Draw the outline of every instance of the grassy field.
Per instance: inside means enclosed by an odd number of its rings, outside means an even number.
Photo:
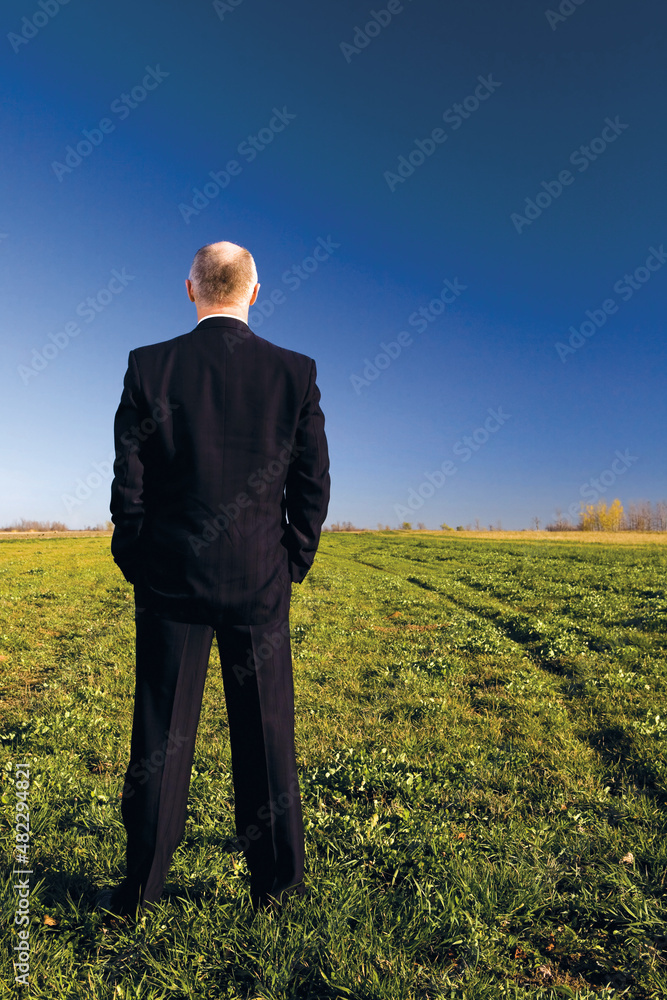
[[[521,533],[515,538],[436,533],[366,533],[324,533],[315,566],[302,586],[293,587],[291,624],[296,696],[296,739],[304,808],[310,901],[292,899],[281,914],[252,914],[244,855],[232,851],[233,801],[224,693],[214,645],[202,712],[185,837],[175,856],[163,904],[136,926],[105,926],[90,906],[98,888],[116,883],[123,875],[124,841],[119,799],[129,748],[133,687],[133,594],[110,558],[108,537],[5,539],[0,546],[0,765],[3,769],[2,997],[16,995],[11,951],[17,943],[14,838],[17,798],[15,764],[29,764],[30,987],[22,996],[94,1000],[180,998],[357,998],[363,1000],[622,998],[667,998],[667,708],[666,545],[636,537],[623,544]]]

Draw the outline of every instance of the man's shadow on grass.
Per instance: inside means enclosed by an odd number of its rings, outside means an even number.
[[[116,885],[123,879],[122,871],[92,878],[88,873],[72,873],[55,870],[50,861],[43,865],[38,862],[31,864],[32,875],[31,882],[32,888],[39,886],[40,903],[47,910],[69,910],[73,908],[79,914],[95,914],[94,901],[101,889]],[[189,876],[186,885],[180,884],[177,873],[166,883],[160,903],[193,904],[198,907],[207,908],[214,904],[218,906],[233,905],[238,908],[241,901],[230,893],[224,881],[217,875]],[[235,836],[214,836],[207,838],[207,843],[215,845],[221,855],[233,853],[242,856],[242,850],[235,842]],[[193,837],[186,836],[179,847],[187,849],[193,844],[202,842]],[[249,889],[250,881],[248,874],[246,879]]]

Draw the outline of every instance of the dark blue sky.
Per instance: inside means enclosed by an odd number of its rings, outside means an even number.
[[[21,517],[64,520],[74,528],[108,519],[113,422],[130,349],[185,333],[197,323],[183,286],[193,255],[205,243],[228,239],[250,248],[259,270],[260,297],[250,325],[259,336],[316,358],[331,457],[332,496],[327,524],[345,519],[366,527],[405,521],[527,528],[535,515],[544,523],[585,499],[662,499],[666,497],[664,303],[667,277],[666,11],[663,3],[590,0],[546,6],[529,2],[305,2],[100,2],[24,0],[3,5],[3,203],[1,212],[3,401],[1,525]]]

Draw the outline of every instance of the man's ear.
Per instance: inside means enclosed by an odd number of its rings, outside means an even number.
[[[249,306],[252,306],[255,302],[257,298],[258,292],[260,288],[260,283],[257,283],[254,287],[253,294],[249,302]]]
[[[195,302],[195,298],[192,289],[192,285],[190,279],[185,279],[186,288],[190,302]]]

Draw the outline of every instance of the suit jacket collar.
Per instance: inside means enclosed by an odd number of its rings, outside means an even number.
[[[203,329],[206,330],[218,327],[230,328],[247,333],[253,334],[250,328],[246,322],[231,316],[209,316],[199,322],[192,332],[196,332]]]

